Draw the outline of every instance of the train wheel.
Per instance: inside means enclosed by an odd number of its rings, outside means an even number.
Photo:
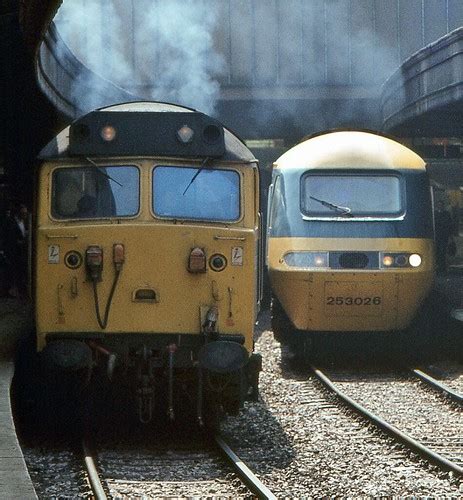
[[[294,328],[291,322],[285,312],[281,304],[277,298],[272,297],[271,306],[271,324],[274,336],[277,341],[281,343],[288,343],[293,336]]]

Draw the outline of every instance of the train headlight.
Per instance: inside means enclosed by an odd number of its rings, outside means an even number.
[[[310,252],[302,251],[300,252],[290,252],[284,255],[283,259],[286,264],[291,267],[305,268],[320,269],[325,269],[329,268],[329,263],[328,252]]]
[[[422,261],[422,259],[420,255],[418,254],[411,254],[409,258],[409,262],[410,266],[414,267],[418,267],[421,265]]]
[[[416,268],[420,266],[422,262],[422,258],[419,254],[401,253],[396,253],[393,252],[389,253],[381,253],[380,258],[381,268],[412,268]]]
[[[383,258],[382,262],[384,267],[390,267],[392,266],[394,262],[394,258],[393,257],[389,255],[384,255]]]
[[[177,131],[177,139],[184,144],[188,144],[192,142],[194,136],[194,132],[192,128],[191,129],[188,125],[184,125],[179,129]]]
[[[101,129],[100,134],[101,138],[106,142],[110,142],[114,140],[116,136],[116,130],[113,126],[109,125],[106,125]]]

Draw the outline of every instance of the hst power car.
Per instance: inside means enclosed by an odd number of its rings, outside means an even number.
[[[434,238],[432,200],[425,163],[417,154],[394,140],[376,133],[360,131],[335,131],[321,134],[308,139],[289,150],[275,162],[269,196],[267,262],[273,293],[273,325],[276,336],[303,346],[313,333],[342,332],[394,331],[403,329],[410,325],[432,285],[434,272]]]

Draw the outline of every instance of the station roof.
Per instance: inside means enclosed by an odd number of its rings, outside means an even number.
[[[461,136],[463,132],[463,75],[461,69],[463,65],[463,25],[416,52],[405,61],[390,77],[383,85],[382,98],[383,129],[402,136],[430,137]]]

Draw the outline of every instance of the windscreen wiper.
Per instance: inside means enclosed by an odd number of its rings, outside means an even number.
[[[95,167],[96,167],[98,172],[105,177],[117,184],[121,187],[123,187],[123,185],[121,183],[114,179],[105,172],[101,166],[97,165],[94,161],[87,157],[85,157],[86,160]]]
[[[199,168],[192,178],[189,183],[186,187],[183,193],[184,196],[188,190],[198,176],[205,167],[207,163],[210,159],[209,157],[206,157],[201,164]]]
[[[351,209],[349,207],[345,207],[341,206],[316,198],[312,196],[309,196],[309,198],[317,202],[343,216],[347,216],[354,217],[351,213]]]

